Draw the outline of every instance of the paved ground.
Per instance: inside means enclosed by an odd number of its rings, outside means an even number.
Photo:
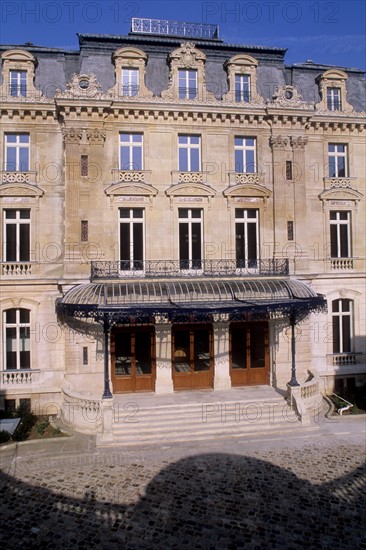
[[[97,450],[93,438],[84,436],[46,443],[38,443],[9,447],[2,452],[1,499],[1,542],[6,549],[159,549],[301,549],[366,549],[366,519],[365,416],[323,423],[318,430],[304,435],[300,430],[285,441],[279,435],[262,439],[256,437],[167,447]]]

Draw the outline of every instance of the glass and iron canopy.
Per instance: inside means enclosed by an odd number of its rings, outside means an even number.
[[[318,294],[304,282],[289,278],[277,279],[252,278],[250,279],[240,279],[222,280],[213,279],[161,281],[121,281],[93,282],[76,286],[69,290],[57,303],[56,309],[60,315],[81,318],[91,318],[98,322],[121,323],[154,322],[155,318],[163,316],[172,322],[213,321],[215,314],[226,314],[230,320],[253,320],[295,317],[297,321],[305,317],[310,313],[326,309],[326,302],[323,296]]]

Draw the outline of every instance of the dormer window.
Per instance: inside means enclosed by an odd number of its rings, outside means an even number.
[[[320,102],[316,104],[316,109],[321,111],[342,112],[353,112],[353,107],[347,102],[346,91],[346,83],[348,76],[346,73],[338,69],[331,69],[326,71],[317,78],[317,80],[319,87],[319,93],[321,98]]]
[[[327,90],[327,109],[331,111],[341,111],[341,89],[338,87],[328,87]]]
[[[224,94],[223,100],[234,101],[238,103],[249,103],[254,102],[259,103],[263,103],[263,100],[257,92],[257,71],[258,61],[249,55],[244,54],[240,54],[233,57],[224,64],[228,74],[228,83],[229,89],[228,93]]]
[[[116,97],[131,98],[141,97],[152,98],[152,91],[148,90],[145,84],[146,65],[148,56],[142,51],[133,47],[125,47],[117,50],[112,56],[115,66],[115,77],[116,81],[114,86],[108,92]]]
[[[1,55],[3,82],[0,88],[0,94],[4,99],[11,100],[23,100],[23,98],[30,99],[41,97],[42,93],[34,87],[36,60],[34,56],[28,51],[14,49],[6,51]]]
[[[217,101],[212,93],[207,91],[205,81],[205,69],[206,55],[200,50],[196,48],[194,43],[190,42],[183,42],[180,48],[176,49],[169,54],[170,75],[169,78],[169,88],[162,91],[161,95],[163,99],[174,100],[213,101]]]
[[[19,97],[21,96],[26,97],[27,93],[27,71],[20,71],[10,70],[10,95],[14,97]]]
[[[139,95],[139,70],[134,68],[122,68],[122,95],[125,96],[130,96],[130,97]]]
[[[246,103],[250,101],[250,75],[244,74],[235,74],[235,101],[238,102],[246,102]]]
[[[178,79],[179,99],[195,99],[197,96],[197,70],[182,70],[184,69],[178,71]]]

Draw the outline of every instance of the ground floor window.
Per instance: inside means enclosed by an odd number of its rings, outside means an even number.
[[[9,309],[4,311],[3,316],[3,328],[4,332],[3,336],[4,346],[4,355],[5,369],[9,370],[18,369],[31,369],[30,346],[30,311],[23,308],[18,309]]]

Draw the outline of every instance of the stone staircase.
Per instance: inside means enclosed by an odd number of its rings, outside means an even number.
[[[114,400],[113,439],[112,445],[134,446],[147,445],[161,446],[173,444],[216,439],[252,437],[287,433],[303,429],[297,416],[288,405],[283,396],[266,386],[247,388],[235,388],[223,391],[206,391],[178,392],[168,396],[162,396],[150,394],[132,394],[118,395]],[[105,446],[109,443],[96,442],[101,446]]]

